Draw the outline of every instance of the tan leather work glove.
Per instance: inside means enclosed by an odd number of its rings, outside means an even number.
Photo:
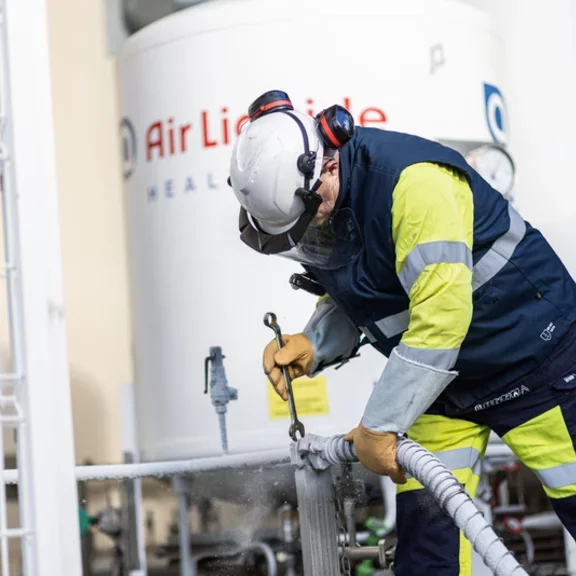
[[[313,363],[313,348],[312,344],[306,335],[302,333],[298,333],[293,335],[282,335],[283,346],[279,351],[276,338],[269,342],[264,351],[263,358],[263,365],[264,371],[275,390],[285,401],[288,399],[285,381],[282,370],[282,366],[287,366],[290,378],[293,379],[309,374]]]
[[[376,432],[367,428],[361,424],[345,435],[345,440],[354,444],[359,461],[366,468],[380,475],[388,476],[397,484],[404,484],[407,482],[404,471],[400,468],[396,462],[396,446],[398,437],[396,433],[386,433]]]

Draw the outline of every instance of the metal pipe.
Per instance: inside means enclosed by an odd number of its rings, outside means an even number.
[[[574,539],[566,529],[567,528],[563,528],[565,548],[566,566],[567,576],[576,576],[576,543]]]
[[[188,497],[186,494],[182,493],[179,498],[179,519],[180,529],[179,534],[180,546],[181,576],[195,576],[195,575],[190,558],[190,534],[188,518]]]
[[[364,544],[368,541],[370,536],[370,532],[366,531],[357,531],[356,534],[356,542],[360,545]],[[347,536],[340,534],[338,538],[339,545],[344,543],[347,542]]]
[[[145,576],[147,571],[146,548],[143,515],[142,482],[140,478],[124,480],[128,504],[128,520],[129,528],[127,537],[129,541],[129,548],[132,558],[128,558],[129,576]],[[135,409],[135,395],[133,383],[127,382],[121,386],[121,405],[122,442],[125,463],[139,462],[139,451],[137,435],[137,427]]]
[[[273,551],[271,547],[267,544],[263,542],[256,542],[248,545],[247,549],[258,550],[263,553],[266,560],[268,571],[268,576],[277,576],[277,564],[275,556]]]
[[[271,450],[252,453],[248,453],[202,458],[191,460],[125,464],[82,466],[76,466],[75,471],[77,480],[94,480],[151,477],[158,477],[182,475],[219,470],[266,465],[271,466],[287,465],[291,462],[288,448],[284,450]],[[4,483],[9,484],[14,484],[18,482],[20,472],[16,469],[10,469],[4,471]]]
[[[563,528],[563,525],[557,515],[553,512],[546,512],[529,515],[524,517],[516,517],[512,516],[504,517],[503,522],[506,530],[513,534],[520,534],[525,531],[530,531],[545,530]]]
[[[256,541],[241,547],[225,551],[220,551],[216,554],[212,553],[206,553],[193,556],[191,560],[194,570],[198,571],[198,561],[208,558],[215,558],[236,556],[248,551],[253,550],[260,551],[264,556],[267,564],[268,574],[267,576],[278,576],[278,571],[277,562],[272,548],[264,542]]]
[[[355,500],[351,498],[346,498],[344,501],[344,511],[346,522],[346,526],[348,542],[349,546],[353,547],[357,546],[356,535],[355,507]]]
[[[226,417],[226,413],[219,413],[218,415],[221,440],[222,449],[224,454],[228,454],[227,426]]]
[[[296,576],[294,548],[294,544],[297,539],[297,529],[292,517],[293,510],[292,506],[288,504],[284,504],[279,511],[279,521],[282,541],[285,545],[286,560],[285,565],[285,576]]]
[[[360,561],[368,559],[375,560],[379,560],[380,556],[380,550],[378,546],[355,546],[357,547],[338,548],[339,554],[347,556],[351,561]]]
[[[534,514],[525,517],[520,521],[524,530],[542,530],[563,528],[563,525],[557,515],[553,512],[546,512],[542,513]]]
[[[510,502],[509,493],[509,483],[506,477],[500,484],[498,487],[498,500],[499,506],[505,507],[509,506]]]
[[[197,576],[197,571],[190,555],[190,539],[189,520],[188,515],[190,502],[189,501],[189,483],[188,478],[181,476],[177,476],[173,478],[173,488],[179,497],[179,533],[180,555],[180,572],[181,576]]]
[[[504,518],[504,525],[509,532],[518,534],[524,530],[542,530],[562,528],[563,526],[560,520],[553,511],[529,515],[521,518],[512,516]]]
[[[125,512],[123,519],[122,535],[124,540],[125,552],[125,564],[130,575],[137,573],[141,569],[139,554],[137,508],[138,504],[136,495],[135,484],[138,480],[127,479],[123,481],[124,489],[121,499],[123,500],[122,507]],[[124,462],[129,463],[133,462],[132,454],[128,453],[124,453]],[[83,556],[83,561],[87,560]]]
[[[382,528],[378,532],[378,537],[385,537],[393,531],[396,525],[396,486],[389,476],[379,476],[384,508],[384,516],[382,519]],[[370,536],[370,532],[365,530],[356,532],[356,543],[363,544],[367,542]],[[344,538],[340,538],[341,543]]]
[[[381,476],[380,479],[381,488],[385,507],[385,513],[383,521],[383,534],[380,536],[386,536],[396,527],[396,486],[389,476]]]
[[[527,573],[501,541],[492,528],[475,505],[472,499],[455,477],[438,458],[418,444],[406,438],[399,437],[397,447],[397,461],[399,465],[433,493],[440,506],[444,509],[472,544],[487,566],[498,576],[527,576]],[[325,463],[331,464],[358,461],[353,444],[346,442],[342,435],[329,438],[306,439],[305,447],[311,455],[321,459]],[[314,458],[308,456],[309,461],[313,462]]]
[[[527,531],[523,531],[520,535],[524,542],[526,553],[526,559],[530,567],[534,562],[534,554],[535,552],[533,540],[531,536]],[[574,576],[570,572],[568,576]]]

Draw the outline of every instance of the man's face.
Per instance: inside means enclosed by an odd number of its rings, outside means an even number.
[[[312,226],[318,226],[324,223],[328,218],[334,209],[339,191],[339,170],[338,159],[326,159],[321,176],[322,183],[317,192],[321,197],[323,201],[315,217],[312,222]]]

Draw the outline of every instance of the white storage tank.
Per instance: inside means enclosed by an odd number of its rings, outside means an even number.
[[[231,147],[251,101],[270,88],[287,91],[296,107],[314,113],[336,102],[349,107],[359,125],[405,131],[455,143],[506,142],[507,120],[499,79],[499,46],[483,13],[450,0],[274,0],[215,0],[179,12],[129,37],[119,57],[118,68],[129,255],[140,450],[144,460],[202,457],[221,454],[218,419],[204,390],[204,362],[211,346],[222,346],[229,383],[238,389],[239,399],[231,403],[227,414],[230,453],[286,447],[289,443],[287,406],[276,399],[261,369],[262,350],[274,334],[262,324],[265,312],[274,311],[285,334],[301,330],[313,310],[316,297],[292,289],[287,280],[300,267],[281,258],[256,255],[238,239],[238,203],[226,183]],[[326,435],[346,432],[358,423],[372,387],[384,367],[385,359],[366,346],[358,359],[298,389],[297,404],[308,432]]]

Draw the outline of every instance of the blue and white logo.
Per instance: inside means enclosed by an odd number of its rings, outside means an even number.
[[[134,127],[131,121],[127,117],[123,117],[120,122],[120,129],[122,161],[122,171],[124,179],[128,179],[132,174],[135,168],[137,155],[136,138]]]
[[[486,119],[489,131],[494,141],[504,144],[508,142],[508,117],[506,107],[503,96],[498,88],[490,84],[484,83]]]

